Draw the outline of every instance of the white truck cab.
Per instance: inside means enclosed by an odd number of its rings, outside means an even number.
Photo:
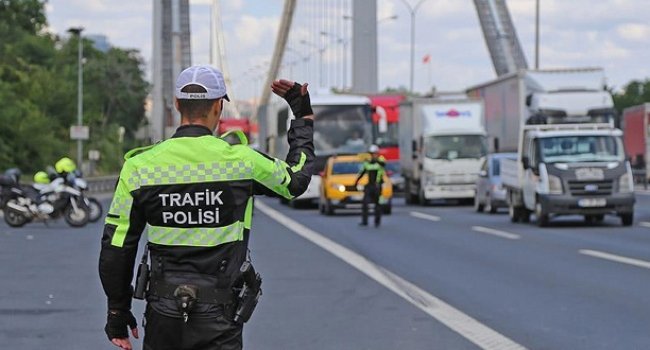
[[[535,214],[539,226],[546,226],[551,217],[562,215],[584,215],[587,222],[594,222],[602,220],[605,214],[614,214],[619,216],[626,227],[633,223],[633,207],[635,201],[631,168],[625,156],[622,138],[622,131],[606,123],[570,124],[528,125],[522,128],[517,160],[505,159],[501,160],[502,181],[508,192],[507,196],[511,220],[528,222],[531,213]]]
[[[414,99],[403,102],[400,106],[400,161],[405,183],[405,195],[408,203],[418,202],[422,204],[435,199],[469,199],[474,197],[476,181],[480,170],[481,162],[487,151],[486,134],[483,113],[483,104],[481,100],[442,100],[430,99]]]

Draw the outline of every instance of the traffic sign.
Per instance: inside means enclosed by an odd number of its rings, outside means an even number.
[[[74,125],[70,127],[70,139],[75,140],[88,140],[89,138],[89,127],[87,126]]]
[[[96,161],[100,159],[100,151],[98,150],[89,150],[88,155],[88,159],[94,161]]]

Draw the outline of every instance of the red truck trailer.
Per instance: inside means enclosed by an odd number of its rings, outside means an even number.
[[[629,157],[632,167],[636,170],[645,170],[648,175],[648,159],[650,156],[650,134],[649,130],[650,124],[650,103],[643,104],[627,108],[623,112],[623,119],[624,141],[627,156]]]
[[[393,185],[395,191],[399,192],[403,191],[403,177],[402,179],[399,163],[399,149],[398,145],[399,141],[398,125],[399,119],[399,105],[405,99],[405,95],[371,95],[370,98],[373,112],[372,116],[373,130],[373,135],[375,142],[380,147],[380,154],[387,160],[386,169]]]
[[[372,118],[373,124],[373,132],[375,141],[380,148],[380,152],[388,161],[399,160],[399,150],[398,145],[399,137],[398,132],[399,110],[399,104],[405,99],[405,95],[372,95],[369,96],[373,110]]]
[[[250,141],[251,135],[251,124],[248,119],[240,119],[228,118],[220,120],[218,127],[218,134],[221,135],[227,132],[235,130],[239,130],[243,132]],[[235,142],[234,138],[232,141]]]

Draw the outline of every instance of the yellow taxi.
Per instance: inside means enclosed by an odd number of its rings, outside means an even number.
[[[369,154],[354,155],[333,156],[328,159],[324,171],[320,174],[322,179],[320,188],[319,209],[322,214],[329,215],[333,215],[336,209],[361,209],[363,197],[363,186],[368,182],[366,174],[360,181],[358,188],[355,185],[355,181],[365,159],[369,159]],[[383,183],[381,192],[380,203],[383,207],[384,213],[390,214],[392,210],[392,203],[393,189],[389,174],[385,173],[383,179]]]

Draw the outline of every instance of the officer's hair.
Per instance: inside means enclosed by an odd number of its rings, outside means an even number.
[[[189,119],[206,118],[211,109],[213,105],[219,99],[207,99],[203,100],[193,99],[178,99],[178,108],[181,116]],[[207,91],[203,87],[199,85],[192,84],[184,87],[181,91],[188,93],[206,93]]]

